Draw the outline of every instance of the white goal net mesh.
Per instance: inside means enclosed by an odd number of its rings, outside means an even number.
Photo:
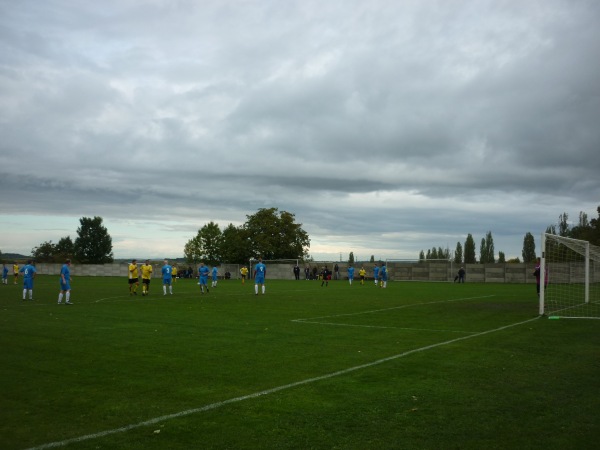
[[[545,233],[542,237],[544,251],[540,276],[540,311],[548,316],[568,318],[589,318],[600,319],[600,247],[595,246],[586,241],[572,239]]]

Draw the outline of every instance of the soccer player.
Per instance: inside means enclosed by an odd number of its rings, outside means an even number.
[[[328,281],[329,281],[331,277],[331,273],[328,269],[326,265],[323,269],[322,274],[322,281],[321,288],[325,284],[326,287],[328,287]]]
[[[9,271],[7,266],[5,265],[7,264],[3,264],[2,275],[2,284],[7,284],[8,272]]]
[[[242,284],[245,284],[245,282],[248,272],[248,268],[245,266],[241,268],[240,271],[242,279]]]
[[[208,288],[207,283],[209,272],[209,267],[205,266],[203,262],[201,262],[199,267],[198,270],[199,280],[198,284],[200,285],[201,293],[204,294],[204,288],[206,288],[206,293],[210,293]]]
[[[213,266],[211,273],[212,277],[212,280],[211,287],[214,287],[213,288],[217,286],[218,278],[218,270],[216,266]]]
[[[178,271],[177,266],[173,265],[172,268],[172,274],[173,282],[175,283],[177,279],[177,275]]]
[[[14,284],[16,285],[18,280],[19,272],[19,267],[18,263],[15,262],[13,265],[13,266]]]
[[[262,287],[262,294],[265,295],[265,286],[266,266],[262,263],[262,258],[258,258],[258,262],[255,266],[254,270],[255,286],[255,295],[258,295],[258,286],[261,285]]]
[[[351,286],[353,281],[355,268],[351,265],[350,264],[347,270],[348,272],[348,277],[349,283]]]
[[[33,281],[35,277],[36,273],[36,269],[32,264],[32,260],[28,260],[26,265],[25,265],[19,269],[19,273],[23,273],[23,300],[26,300],[27,293],[29,292],[29,300],[33,300]]]
[[[387,281],[388,277],[387,270],[385,263],[382,263],[379,274],[380,276],[380,284],[381,288],[386,288],[387,286]]]
[[[148,259],[141,267],[142,275],[142,295],[145,296],[149,294],[149,288],[151,277],[153,272],[153,268]]]
[[[58,302],[59,306],[62,302],[64,296],[65,299],[65,305],[72,305],[72,302],[70,300],[70,293],[71,289],[70,282],[70,272],[71,260],[67,259],[61,269],[59,282],[60,286],[60,290],[58,298]]]
[[[169,287],[169,291],[171,295],[173,294],[172,285],[172,266],[168,264],[168,259],[164,259],[164,264],[161,270],[162,275],[163,279],[163,294],[167,296],[167,286]]]
[[[464,268],[465,267],[461,267],[458,272],[458,276],[457,274],[459,284],[460,283],[464,283],[465,282],[466,272]]]
[[[137,289],[139,285],[139,277],[137,264],[137,260],[134,258],[128,268],[129,274],[129,289],[130,295],[137,295]]]
[[[366,270],[365,270],[363,266],[362,265],[360,271],[359,269],[359,274],[361,281],[361,285],[364,285],[365,283]]]
[[[374,277],[374,282],[377,287],[379,276],[379,267],[376,262],[373,269]]]

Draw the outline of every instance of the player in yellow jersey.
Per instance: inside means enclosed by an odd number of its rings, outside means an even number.
[[[14,284],[16,285],[18,280],[19,272],[19,267],[18,263],[15,262],[13,265],[13,266]]]
[[[245,284],[245,281],[248,274],[248,268],[244,266],[244,267],[241,268],[240,271],[242,278],[242,284]]]
[[[361,282],[360,281],[361,285],[364,285],[366,273],[366,271],[362,265],[360,271],[359,269],[359,274]]]
[[[177,278],[177,273],[178,271],[176,266],[174,264],[172,267],[172,278],[173,282],[176,282]]]
[[[149,286],[153,270],[152,266],[147,259],[141,267],[142,277],[142,295],[145,296],[149,294]]]
[[[135,259],[130,263],[128,268],[129,276],[129,289],[130,295],[137,295],[137,289],[139,285],[139,277],[137,264],[137,260]]]

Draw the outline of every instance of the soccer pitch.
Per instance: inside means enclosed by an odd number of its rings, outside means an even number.
[[[34,301],[21,301],[22,285],[0,287],[0,344],[2,349],[0,449],[50,448],[117,449],[510,449],[519,448],[572,449],[596,448],[600,432],[600,335],[597,321],[539,319],[535,286],[518,284],[471,284],[390,282],[385,290],[368,283],[332,281],[324,288],[319,281],[267,281],[266,295],[255,295],[252,281],[222,280],[209,294],[201,295],[196,280],[178,279],[171,295],[163,296],[160,280],[153,280],[149,297],[129,296],[127,278],[74,277],[71,306],[57,305],[58,277],[42,276],[35,279]]]

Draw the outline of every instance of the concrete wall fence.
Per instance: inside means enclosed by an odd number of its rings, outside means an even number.
[[[497,264],[467,264],[463,266],[466,272],[466,282],[487,283],[536,283],[533,274],[536,264],[495,263]],[[388,262],[387,267],[390,281],[408,281],[453,282],[459,267],[456,263],[430,262]],[[128,263],[116,263],[115,264],[93,265],[75,264],[71,265],[71,271],[74,276],[128,276]],[[267,279],[294,279],[293,264],[267,264]],[[325,266],[332,271],[336,263],[339,267],[340,279],[346,280],[348,264],[344,262],[313,262],[306,264],[311,269],[316,266],[319,271]],[[59,275],[63,263],[37,263],[36,268],[40,275]],[[220,278],[224,276],[225,272],[230,272],[233,279],[240,279],[239,269],[243,266],[236,264],[224,264],[218,267]],[[580,282],[580,267],[571,268],[569,263],[564,263],[560,269],[561,274],[573,273],[573,279],[565,279],[560,282]],[[358,279],[358,271],[362,265],[367,270],[367,278],[373,278],[373,263],[359,263],[355,264],[355,279]],[[595,280],[600,280],[600,264],[593,264],[591,278]],[[161,265],[154,265],[153,278],[161,278]],[[300,279],[305,279],[304,271],[305,265],[301,265]],[[189,266],[177,265],[181,272]],[[195,277],[197,274],[197,267],[192,269]],[[250,268],[249,277],[253,276]]]

